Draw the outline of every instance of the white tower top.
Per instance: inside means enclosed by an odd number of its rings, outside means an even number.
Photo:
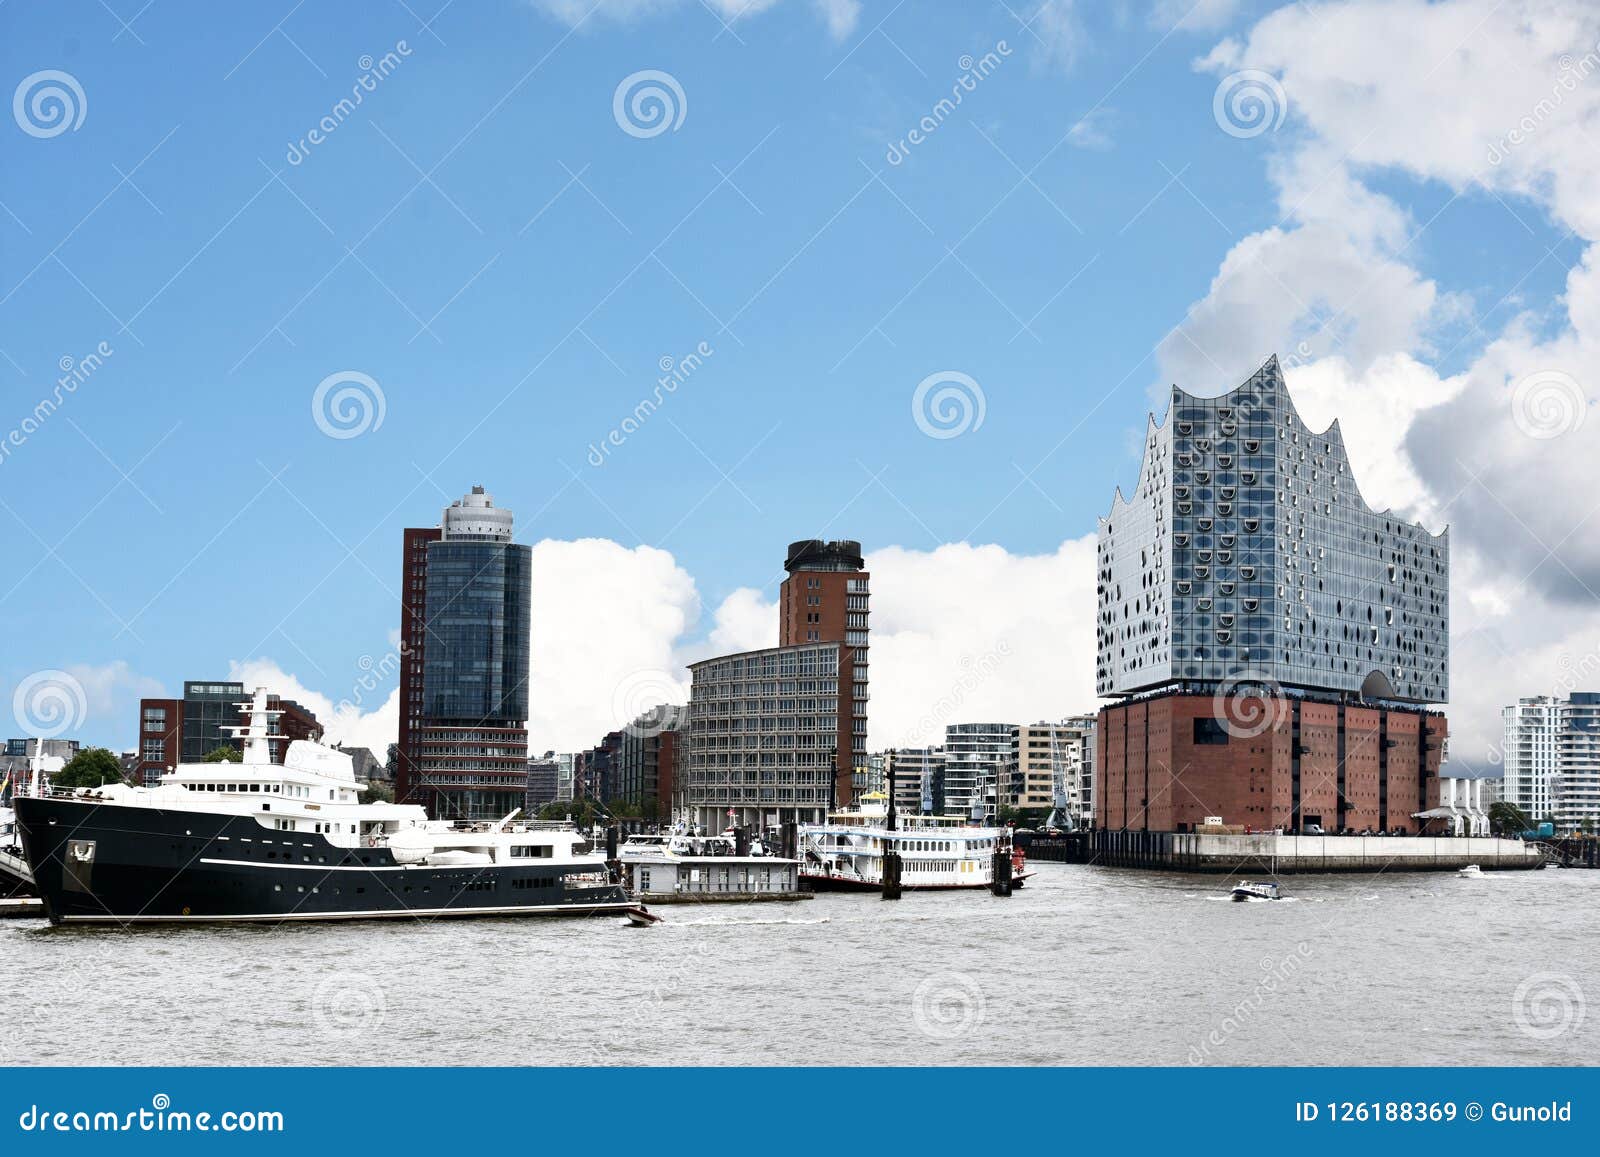
[[[440,525],[443,539],[462,538],[474,538],[508,542],[512,541],[513,512],[508,509],[495,507],[492,498],[482,486],[474,485],[470,492],[444,510]]]

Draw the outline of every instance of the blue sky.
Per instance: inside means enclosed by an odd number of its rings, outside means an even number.
[[[710,610],[742,587],[772,593],[784,543],[811,534],[860,538],[870,549],[992,543],[1017,556],[1045,555],[1090,532],[1116,485],[1133,483],[1145,412],[1167,369],[1157,347],[1208,289],[1229,249],[1284,217],[1271,171],[1309,131],[1292,115],[1280,130],[1242,139],[1221,130],[1212,110],[1218,72],[1196,64],[1227,37],[1244,35],[1269,6],[1225,4],[1211,28],[1174,30],[1139,3],[1045,11],[996,3],[865,4],[848,28],[830,29],[812,3],[784,2],[723,25],[718,4],[607,4],[573,28],[570,7],[499,0],[473,4],[240,5],[100,4],[0,7],[0,60],[8,87],[46,68],[71,74],[87,106],[79,127],[47,137],[4,123],[0,224],[0,426],[15,426],[52,387],[60,363],[107,343],[113,353],[0,467],[8,566],[0,580],[1,676],[113,662],[168,688],[267,655],[312,683],[384,648],[396,624],[400,528],[434,523],[440,505],[479,481],[518,513],[521,540],[599,538],[664,548],[695,581],[705,613],[686,638],[711,630]],[[1544,213],[1407,173],[1377,169],[1368,185],[1427,225],[1403,260],[1463,304],[1431,313],[1423,337],[1441,375],[1464,370],[1517,308],[1554,302],[1580,247]],[[928,438],[911,418],[913,389],[940,370],[968,374],[985,397],[983,426],[951,439]],[[368,375],[384,395],[383,424],[354,438],[328,438],[312,418],[317,384],[344,370]],[[685,94],[679,127],[647,138],[625,133],[612,112],[618,83],[645,69],[670,73]],[[654,389],[659,363],[703,344],[714,351],[657,413],[595,468],[588,452]],[[900,164],[885,155],[963,76],[962,58],[992,52],[1000,62]],[[299,164],[287,155],[362,77],[364,55],[400,61]],[[1182,383],[1204,393],[1229,386],[1275,350],[1242,346],[1215,351],[1215,379]],[[84,738],[127,743],[133,716],[105,710],[85,721]]]

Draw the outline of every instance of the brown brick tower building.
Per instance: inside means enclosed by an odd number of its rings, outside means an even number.
[[[1218,818],[1226,827],[1259,831],[1419,831],[1416,814],[1436,804],[1447,729],[1443,714],[1427,708],[1448,698],[1448,538],[1369,507],[1356,487],[1338,425],[1314,432],[1299,418],[1274,358],[1242,385],[1220,397],[1198,398],[1175,387],[1165,425],[1150,422],[1140,479],[1131,499],[1118,493],[1098,532],[1097,684],[1102,695],[1123,700],[1099,712],[1095,824],[1109,831],[1185,832]]]
[[[840,643],[838,734],[836,757],[835,802],[842,805],[850,802],[854,766],[865,765],[869,674],[869,612],[870,574],[865,571],[860,542],[849,540],[826,541],[814,539],[790,543],[784,565],[787,576],[780,586],[779,615],[779,647],[818,643]]]

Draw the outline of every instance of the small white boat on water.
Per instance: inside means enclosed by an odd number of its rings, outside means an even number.
[[[1461,878],[1477,878],[1483,875],[1481,867],[1476,864],[1470,864],[1458,870],[1458,876]]]
[[[1274,882],[1240,882],[1231,889],[1231,897],[1234,902],[1242,902],[1258,900],[1277,900],[1281,898],[1278,884]]]

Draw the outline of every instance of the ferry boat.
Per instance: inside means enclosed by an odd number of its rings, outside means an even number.
[[[245,740],[242,762],[180,764],[153,788],[117,784],[72,792],[50,791],[13,800],[22,848],[51,923],[165,924],[178,923],[313,921],[389,918],[536,915],[611,915],[649,922],[580,833],[563,825],[516,822],[516,812],[493,823],[462,824],[428,819],[422,806],[358,802],[362,788],[347,754],[311,741],[291,741],[280,765],[270,759],[268,695],[259,687],[248,705],[250,725],[232,730]]]
[[[740,854],[738,837],[732,834],[700,836],[678,833],[632,835],[617,850],[625,882],[633,896],[653,902],[754,901],[811,899],[810,894],[799,890],[799,860],[766,854],[759,840],[752,840],[748,853]]]
[[[1281,899],[1279,885],[1274,882],[1242,882],[1231,888],[1231,899],[1236,902],[1243,902],[1255,900],[1276,900]]]
[[[901,890],[944,890],[989,888],[993,881],[993,858],[998,848],[1011,857],[1013,888],[1021,885],[1028,876],[1023,849],[1012,844],[1010,829],[986,826],[957,816],[891,815],[887,793],[866,793],[857,806],[828,813],[828,823],[800,825],[801,878],[815,889],[881,889],[884,851],[894,849],[901,855]]]

